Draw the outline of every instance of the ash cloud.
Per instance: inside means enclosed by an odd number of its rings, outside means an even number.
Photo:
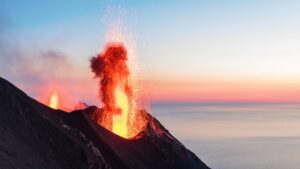
[[[17,38],[10,30],[12,28],[12,24],[10,20],[5,16],[0,14],[0,76],[5,78],[13,82],[19,86],[26,88],[30,88],[32,95],[37,95],[38,91],[31,90],[32,89],[50,83],[53,81],[58,82],[64,76],[68,76],[67,74],[73,69],[73,65],[69,61],[68,56],[63,52],[59,50],[55,49],[37,49],[34,51],[29,51],[26,48],[28,44],[20,44]]]
[[[97,103],[97,96],[93,93],[97,92],[97,86],[94,82],[91,74],[88,68],[84,69],[80,69],[79,66],[73,58],[62,50],[58,49],[59,47],[48,46],[47,43],[42,41],[37,44],[29,38],[27,39],[22,39],[13,32],[13,24],[9,18],[1,14],[1,1],[0,3],[0,76],[8,80],[30,95],[30,96],[35,98],[41,102],[47,104],[49,95],[55,90],[60,94],[62,105],[66,105],[68,108],[75,104],[80,100],[89,103]],[[58,37],[61,39],[64,37]]]
[[[14,59],[17,54],[18,49],[12,44],[12,38],[9,38],[8,32],[9,28],[11,25],[8,18],[3,15],[0,14],[0,62],[2,69],[0,72],[1,74],[6,73],[6,70],[10,68],[10,66],[15,59]]]

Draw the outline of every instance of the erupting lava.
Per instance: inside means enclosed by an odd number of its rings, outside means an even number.
[[[128,99],[125,93],[120,90],[121,89],[116,88],[115,90],[116,106],[117,108],[118,106],[121,110],[122,111],[120,115],[117,114],[113,116],[113,122],[112,131],[117,134],[121,136],[126,138],[128,135],[128,129],[127,125],[128,115]]]
[[[102,101],[104,104],[104,117],[98,123],[107,129],[122,137],[127,138],[133,137],[141,131],[145,123],[142,118],[138,118],[139,115],[137,110],[133,91],[133,87],[132,82],[130,78],[130,72],[126,62],[128,60],[127,53],[126,49],[122,43],[112,43],[108,44],[103,53],[96,56],[91,59],[91,68],[97,77],[101,79],[100,83],[101,87],[100,93],[101,95]]]
[[[49,107],[54,108],[52,109],[57,109],[58,107],[58,100],[59,102],[57,93],[53,93],[50,98],[49,101]]]

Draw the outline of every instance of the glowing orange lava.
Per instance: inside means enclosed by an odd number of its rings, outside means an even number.
[[[49,107],[50,107],[54,109],[58,109],[58,105],[59,107],[58,103],[59,101],[57,93],[53,93],[50,98],[49,101]]]
[[[119,108],[121,112],[121,114],[119,114],[113,115],[113,120],[112,125],[113,123],[112,130],[113,132],[125,138],[128,138],[128,125],[127,127],[128,119],[128,113],[129,109],[128,104],[128,99],[126,93],[118,88],[116,88],[115,93],[116,104],[116,108]]]
[[[107,129],[120,136],[126,138],[130,138],[135,136],[142,130],[145,125],[145,121],[140,119],[136,106],[135,99],[134,88],[132,80],[130,76],[130,72],[126,62],[128,60],[127,51],[123,44],[119,43],[112,43],[108,44],[104,52],[92,58],[91,63],[91,67],[96,76],[101,79],[100,84],[100,93],[102,101],[104,104],[104,116],[101,120],[97,120],[99,124]]]

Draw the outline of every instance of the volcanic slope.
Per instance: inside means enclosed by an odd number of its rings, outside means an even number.
[[[129,140],[120,137],[100,126],[93,120],[95,116],[100,116],[102,111],[96,107],[89,107],[83,110],[79,110],[69,113],[59,110],[54,110],[40,103],[29,97],[23,92],[4,79],[0,77],[0,168],[11,169],[33,169],[37,168],[50,169],[137,169],[210,169],[203,162],[187,149],[166,130],[158,121],[145,111],[141,111],[149,121],[144,131],[134,138]]]

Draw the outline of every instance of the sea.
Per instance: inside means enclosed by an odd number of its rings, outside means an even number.
[[[150,105],[150,111],[171,133],[174,136],[193,152],[205,163],[213,169],[300,169],[300,103],[214,103],[160,102],[155,102]]]

